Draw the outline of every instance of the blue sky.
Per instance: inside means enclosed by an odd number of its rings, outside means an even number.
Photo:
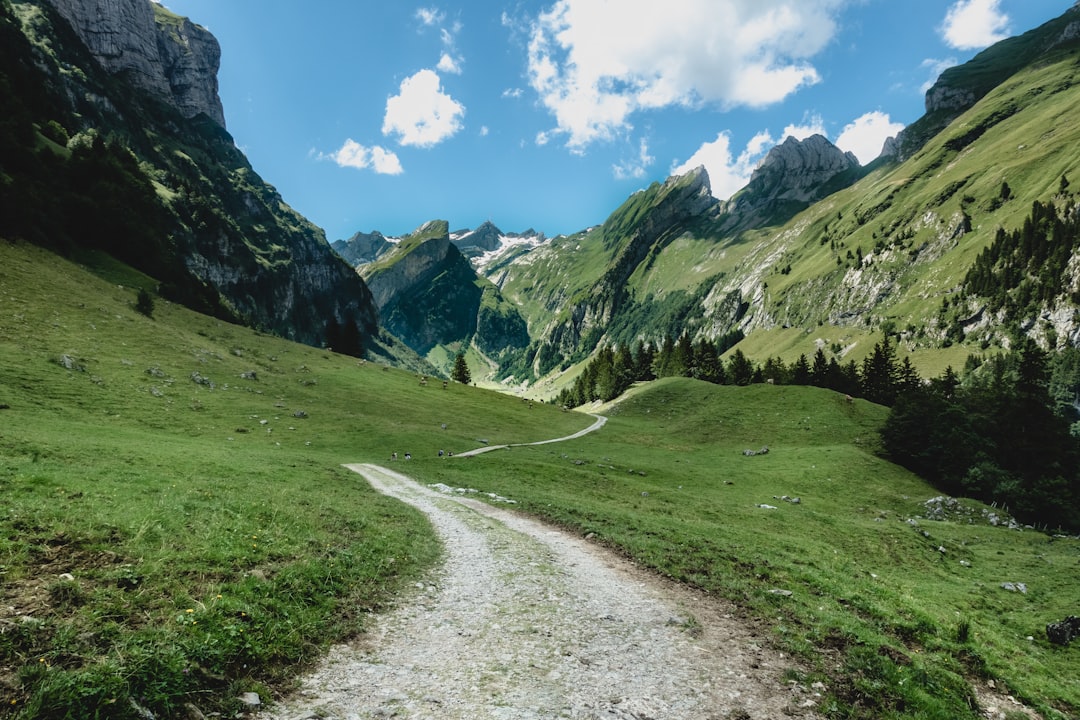
[[[447,219],[452,230],[475,227],[488,219],[509,233],[532,228],[552,236],[599,224],[635,190],[699,164],[707,166],[715,195],[723,200],[742,186],[767,150],[788,137],[821,133],[865,163],[877,156],[884,139],[921,116],[925,91],[943,69],[966,60],[993,42],[1025,31],[1064,13],[1073,0],[480,0],[415,3],[401,0],[163,0],[166,7],[210,29],[222,45],[220,88],[228,129],[257,172],[280,191],[285,201],[325,230],[330,241],[373,230],[392,236],[408,233],[430,219]]]

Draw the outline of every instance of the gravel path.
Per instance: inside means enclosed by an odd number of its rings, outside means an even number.
[[[594,544],[510,512],[465,497],[440,493],[389,469],[373,465],[349,465],[377,489],[425,511],[446,547],[445,562],[397,608],[377,618],[371,631],[355,643],[334,648],[319,668],[304,679],[297,695],[260,716],[265,720],[400,718],[529,720],[551,718],[641,720],[686,720],[812,717],[817,692],[782,680],[783,671],[795,664],[766,646],[751,624],[737,618],[732,608],[644,572]]]

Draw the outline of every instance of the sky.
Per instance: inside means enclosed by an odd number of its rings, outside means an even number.
[[[222,45],[219,89],[228,130],[260,176],[278,189],[286,202],[324,230],[330,242],[373,230],[392,237],[408,234],[430,220],[447,220],[452,232],[491,221],[506,233],[534,229],[549,236],[574,233],[600,223],[636,190],[704,164],[714,196],[725,200],[744,185],[769,149],[786,139],[819,133],[866,164],[879,155],[883,141],[923,115],[925,92],[945,68],[964,62],[993,43],[1064,14],[1074,0],[510,0],[161,0],[171,10],[209,29]]]

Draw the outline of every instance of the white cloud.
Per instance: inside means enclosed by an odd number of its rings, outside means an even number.
[[[425,26],[433,26],[441,23],[446,15],[435,8],[419,8],[415,14],[416,18]]]
[[[402,173],[403,169],[398,157],[395,153],[378,146],[368,147],[361,145],[349,137],[340,149],[328,156],[320,155],[320,158],[328,158],[334,160],[340,167],[350,167],[358,169],[372,169],[379,174],[397,175]]]
[[[462,72],[460,61],[460,59],[452,57],[449,53],[443,53],[437,65],[437,69],[441,72],[460,75]]]
[[[827,137],[827,132],[824,126],[824,120],[820,115],[815,115],[810,117],[804,118],[803,124],[799,125],[791,124],[785,128],[781,136],[784,140],[788,137],[793,137],[797,140],[801,141],[813,135],[821,135]]]
[[[861,165],[865,165],[876,159],[880,154],[884,143],[887,138],[896,136],[905,126],[901,123],[892,122],[888,114],[878,111],[872,111],[861,116],[845,127],[834,144],[842,150],[852,152],[858,159]]]
[[[479,133],[481,137],[485,137],[489,135],[490,131],[489,127],[485,125],[486,126],[481,126]]]
[[[1008,37],[1008,29],[1010,18],[1000,10],[1000,0],[958,0],[949,8],[941,30],[943,39],[950,47],[960,50],[981,49]]]
[[[516,99],[521,98],[523,94],[523,90],[520,88],[508,88],[503,91],[502,96],[503,98]]]
[[[639,179],[645,177],[647,168],[651,166],[656,159],[648,153],[648,145],[646,139],[642,138],[639,143],[638,155],[634,158],[615,165],[613,167],[613,174],[616,179],[620,180],[632,178]]]
[[[705,143],[684,163],[672,169],[671,175],[684,174],[699,166],[704,166],[709,176],[713,196],[725,201],[748,183],[754,170],[768,149],[775,145],[775,141],[767,131],[763,131],[754,136],[736,158],[732,153],[730,133],[726,131],[719,133],[715,141]]]
[[[634,112],[671,106],[695,107],[707,102],[727,108],[738,106],[763,107],[779,101],[796,91],[821,79],[809,60],[826,46],[836,32],[834,17],[839,7],[850,0],[682,0],[672,3],[658,3],[653,0],[558,0],[550,10],[540,14],[532,27],[528,47],[530,84],[556,122],[555,131],[566,136],[572,150],[627,132]]]
[[[398,141],[405,146],[431,147],[449,138],[462,128],[461,119],[465,112],[464,106],[442,91],[440,78],[433,70],[424,69],[402,81],[399,94],[388,98],[382,130],[385,135],[395,134],[399,136]]]

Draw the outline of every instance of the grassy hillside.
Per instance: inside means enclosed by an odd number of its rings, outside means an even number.
[[[379,496],[339,466],[345,462],[389,462],[390,452],[413,454],[407,470],[424,481],[489,490],[518,500],[520,508],[602,541],[663,574],[736,601],[772,641],[801,656],[828,688],[826,707],[834,717],[971,717],[972,688],[990,681],[1051,717],[1076,715],[1080,699],[1070,677],[1080,648],[1048,645],[1043,626],[1072,612],[1080,542],[990,526],[975,502],[945,520],[929,518],[925,501],[936,495],[924,482],[872,454],[885,409],[812,388],[757,386],[738,388],[671,378],[641,387],[608,411],[611,420],[601,432],[564,445],[526,447],[449,461],[437,451],[563,436],[592,422],[588,417],[453,383],[423,385],[411,374],[258,334],[158,300],[151,319],[135,312],[136,289],[148,280],[122,266],[99,261],[97,276],[34,247],[2,243],[0,247],[0,481],[7,502],[0,516],[0,566],[4,579],[0,619],[0,715],[133,717],[128,695],[163,717],[182,712],[183,703],[228,713],[238,692],[255,689],[267,697],[330,642],[361,631],[370,612],[394,601],[440,552],[422,516]],[[1027,594],[1002,590],[1002,582],[1025,582]],[[747,458],[742,450],[765,447],[771,452]]]
[[[936,520],[926,502],[938,494],[915,476],[874,456],[878,430],[886,409],[815,388],[759,386],[720,387],[683,379],[665,379],[642,387],[610,409],[606,428],[572,443],[491,453],[450,465],[417,464],[425,480],[467,486],[513,498],[526,511],[589,535],[659,572],[737,602],[765,625],[769,638],[805,658],[829,690],[825,707],[833,717],[974,717],[975,690],[990,682],[1052,717],[1074,717],[1080,709],[1080,694],[1071,679],[1080,648],[1049,645],[1043,627],[1075,611],[1075,568],[1080,559],[1080,541],[991,526],[980,503],[965,501]],[[1026,582],[1027,594],[1002,589],[1003,582]],[[765,446],[769,453],[748,457],[742,451]]]
[[[587,426],[592,419],[458,384],[421,386],[413,374],[288,342],[196,314],[157,298],[151,319],[135,311],[137,288],[154,286],[147,277],[98,257],[99,276],[33,246],[0,241],[0,488],[6,501],[0,514],[0,713],[26,717],[134,717],[126,698],[134,697],[160,717],[180,714],[183,703],[230,713],[237,693],[283,682],[326,645],[362,630],[369,612],[391,600],[440,554],[437,543],[422,516],[376,494],[339,465],[346,462],[387,462],[392,452],[435,458],[438,452],[566,434]]]
[[[987,303],[962,286],[967,272],[1000,230],[1015,231],[1023,227],[1036,202],[1075,207],[1080,164],[1074,149],[1080,136],[1080,122],[1073,111],[1080,100],[1080,86],[1076,82],[1078,40],[1064,32],[1075,10],[1036,32],[1005,42],[942,77],[955,88],[968,88],[980,100],[944,127],[935,115],[934,137],[926,137],[928,124],[915,127],[920,149],[901,163],[883,159],[872,164],[860,181],[821,200],[784,223],[735,232],[723,220],[687,220],[648,250],[620,285],[620,302],[603,305],[602,276],[617,264],[628,239],[646,231],[648,212],[658,201],[655,187],[632,196],[600,227],[581,237],[558,239],[491,272],[528,320],[539,374],[557,373],[582,355],[562,342],[555,322],[571,316],[590,347],[601,329],[600,344],[634,344],[639,338],[658,344],[667,333],[717,339],[737,327],[746,333],[743,351],[759,362],[777,354],[789,364],[801,354],[812,356],[820,341],[837,360],[861,359],[884,332],[902,339],[903,349],[924,376],[938,375],[948,364],[959,368],[967,354],[1003,349],[1020,330],[1062,343],[1075,332],[1075,301],[1066,293],[1080,281],[1071,265],[1060,279],[1061,296],[1026,307],[1023,318],[981,312]],[[610,311],[612,316],[599,327],[595,319]],[[543,352],[555,343],[562,353]]]

